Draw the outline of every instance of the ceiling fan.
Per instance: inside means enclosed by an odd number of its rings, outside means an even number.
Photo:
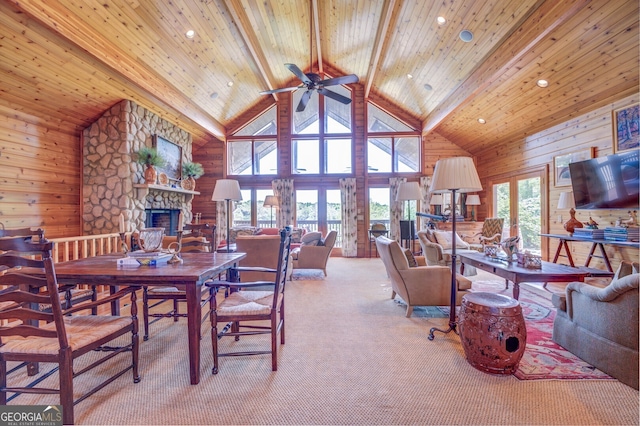
[[[262,94],[270,94],[282,92],[293,91],[302,88],[306,88],[306,92],[302,96],[296,110],[298,112],[302,112],[306,107],[314,90],[321,94],[344,104],[349,104],[352,100],[344,96],[333,91],[326,89],[326,86],[340,85],[354,83],[358,82],[358,77],[354,74],[332,78],[322,80],[319,74],[313,73],[304,74],[297,65],[288,63],[284,65],[302,81],[302,85],[259,92]]]

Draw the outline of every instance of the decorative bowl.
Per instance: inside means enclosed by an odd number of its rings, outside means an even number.
[[[154,252],[159,250],[161,246],[164,235],[164,228],[145,228],[140,231],[139,236],[139,243],[142,249],[146,252]]]

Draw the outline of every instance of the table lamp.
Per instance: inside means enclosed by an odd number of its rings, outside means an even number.
[[[471,217],[471,221],[475,222],[476,221],[475,210],[475,206],[480,205],[480,200],[479,195],[475,194],[472,194],[467,196],[466,201],[466,205],[471,206],[472,206]]]
[[[572,191],[567,192],[561,192],[560,195],[557,208],[560,210],[565,209],[569,209],[570,219],[564,224],[564,228],[568,233],[572,235],[575,228],[582,228],[583,224],[575,218],[576,212],[574,208],[575,206],[575,202]]]
[[[275,207],[279,207],[279,204],[277,196],[273,195],[269,195],[265,198],[263,206],[266,207],[270,207],[271,209],[270,223],[270,227],[273,227],[272,220],[273,222],[273,208]]]
[[[434,214],[437,215],[441,215],[442,210],[443,198],[441,194],[433,194],[429,202],[430,205],[434,206]]]
[[[456,193],[464,193],[481,191],[483,189],[472,158],[468,157],[453,157],[450,158],[438,160],[436,164],[430,190],[434,193],[442,193],[451,192],[451,199],[456,200]],[[431,328],[428,337],[429,340],[434,340],[434,331],[439,331],[445,333],[452,331],[456,332],[456,311],[455,313],[457,294],[456,267],[456,216],[454,211],[451,216],[452,220],[451,280],[450,308],[449,319],[449,328],[446,330],[441,330],[435,327]]]
[[[226,201],[227,212],[226,235],[226,250],[228,254],[230,251],[230,243],[229,239],[231,218],[230,213],[230,205],[231,201],[242,201],[242,196],[238,181],[230,179],[218,179],[216,182],[212,197],[212,201]]]

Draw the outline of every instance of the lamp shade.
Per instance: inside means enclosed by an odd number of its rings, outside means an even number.
[[[436,164],[431,184],[431,192],[438,193],[448,192],[454,189],[459,193],[474,192],[480,191],[483,189],[472,158],[468,157],[453,157],[444,159],[438,160]]]
[[[466,199],[466,205],[473,206],[480,205],[480,200],[479,195],[475,194],[470,194],[472,195],[468,195]]]
[[[560,195],[557,208],[560,209],[570,209],[575,207],[575,202],[572,191],[568,191],[570,192],[561,192]]]
[[[212,197],[212,201],[223,201],[227,200],[240,201],[242,200],[242,195],[240,189],[238,180],[226,179],[220,179],[216,181],[216,182]]]
[[[420,189],[418,182],[403,182],[399,184],[398,192],[396,197],[396,201],[420,200],[422,197]]]
[[[432,205],[436,206],[437,205],[441,206],[443,203],[443,199],[442,194],[433,194],[431,197],[429,204]]]
[[[269,195],[265,197],[265,198],[263,206],[266,207],[278,207],[279,205],[278,199],[277,196],[273,195]]]

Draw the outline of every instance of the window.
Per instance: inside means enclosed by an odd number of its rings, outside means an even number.
[[[303,94],[307,92],[299,89],[292,94],[292,128],[293,134],[291,152],[292,173],[297,174],[313,174],[317,175],[334,174],[352,174],[352,104],[345,105],[329,97],[313,93],[304,111],[299,112],[295,111]],[[346,86],[331,86],[329,90],[351,99],[351,92]]]
[[[385,225],[387,229],[389,229],[390,223],[390,191],[388,187],[381,188],[373,188],[369,188],[369,224],[377,223],[381,223]]]
[[[412,172],[418,172],[420,169],[420,138],[416,136],[408,137],[372,137],[368,138],[367,149],[367,164],[369,173]]]
[[[314,231],[318,230],[318,190],[295,190],[296,204],[296,223],[298,227],[306,228],[307,230]]]
[[[374,133],[415,132],[417,129],[413,129],[371,103],[369,102],[367,106],[368,126],[368,133]]]
[[[275,227],[275,222],[276,208],[270,207],[264,207],[264,203],[266,196],[273,195],[273,191],[270,189],[256,189],[256,205],[257,227]]]
[[[232,226],[251,225],[252,194],[252,192],[250,189],[241,189],[242,199],[241,201],[233,202],[231,203],[232,213]]]
[[[246,125],[231,136],[227,145],[228,167],[228,175],[274,175],[278,172],[277,168],[278,160],[277,144],[276,107],[271,107],[264,113]]]

